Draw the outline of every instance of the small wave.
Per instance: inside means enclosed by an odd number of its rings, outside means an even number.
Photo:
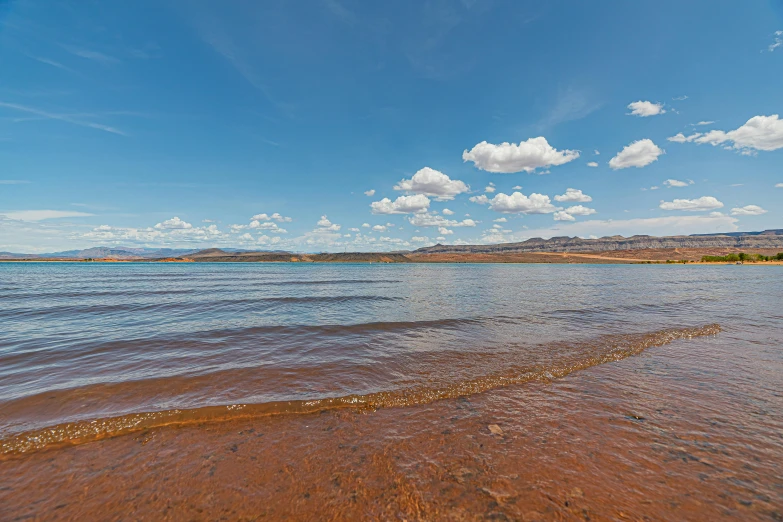
[[[538,380],[549,380],[562,377],[576,371],[636,355],[651,347],[666,345],[674,341],[718,334],[722,329],[717,323],[699,327],[670,329],[640,334],[609,335],[586,343],[554,345],[555,350],[570,347],[574,357],[565,357],[548,367],[511,367],[501,372],[437,387],[417,387],[366,394],[253,404],[240,404],[136,413],[120,416],[65,423],[41,429],[24,432],[0,440],[0,455],[7,456],[41,449],[89,442],[151,428],[233,420],[283,414],[302,414],[334,409],[349,408],[372,411],[378,408],[409,406],[484,392],[496,388]]]
[[[47,307],[28,307],[10,308],[0,311],[0,318],[8,317],[16,319],[29,317],[62,316],[72,317],[76,314],[103,314],[137,312],[148,312],[174,310],[180,311],[231,306],[237,306],[288,303],[293,304],[338,303],[351,302],[396,301],[404,298],[389,296],[359,295],[344,295],[340,296],[288,296],[214,300],[207,302],[197,301],[144,303],[80,304],[55,305]]]

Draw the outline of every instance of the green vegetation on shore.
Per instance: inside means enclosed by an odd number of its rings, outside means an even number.
[[[760,254],[748,254],[741,252],[734,254],[734,253],[723,256],[703,256],[701,260],[703,262],[748,262],[771,261],[783,261],[783,252],[777,254],[773,256],[767,256]]]

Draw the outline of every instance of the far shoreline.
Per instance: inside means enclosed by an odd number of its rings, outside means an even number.
[[[741,264],[778,266],[783,265],[783,259],[758,259],[759,256],[774,257],[779,254],[770,251],[752,252],[741,252],[731,249],[677,248],[673,249],[618,250],[594,252],[537,252],[439,253],[398,252],[388,253],[375,252],[302,254],[257,252],[228,252],[217,250],[204,251],[189,256],[158,258],[128,257],[78,258],[0,258],[0,263],[96,263],[107,264],[130,263],[269,263],[312,264],[622,264],[626,265],[679,264],[712,266]],[[727,257],[731,259],[704,261],[705,257]],[[737,260],[740,255],[744,257],[744,261]]]

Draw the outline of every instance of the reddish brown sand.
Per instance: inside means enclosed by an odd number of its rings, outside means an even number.
[[[755,376],[731,372],[735,355],[731,345],[696,339],[650,349],[642,355],[580,371],[550,383],[535,382],[423,405],[362,413],[344,410],[302,415],[289,415],[176,428],[159,428],[88,444],[0,459],[0,519],[5,520],[641,520],[783,520],[783,468],[781,464],[783,395],[757,402],[752,386],[759,381],[779,388],[780,379],[772,365],[744,360]]]

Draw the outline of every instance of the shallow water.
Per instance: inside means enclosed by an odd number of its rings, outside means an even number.
[[[0,264],[0,501],[9,515],[77,517],[87,513],[111,519],[128,501],[129,491],[146,492],[145,502],[132,502],[137,517],[158,517],[212,518],[227,509],[233,519],[267,514],[279,518],[582,518],[655,518],[705,519],[720,517],[780,519],[783,490],[783,311],[783,270],[779,267],[728,266],[528,265],[66,264]]]

